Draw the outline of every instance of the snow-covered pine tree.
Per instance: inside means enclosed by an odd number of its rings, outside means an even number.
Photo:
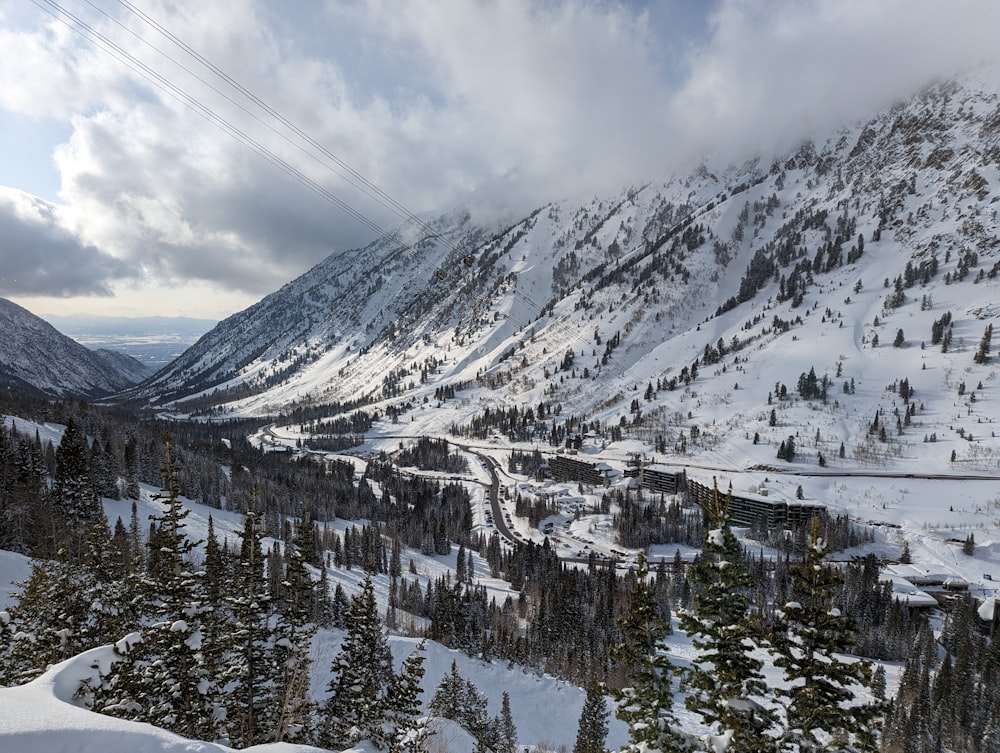
[[[516,753],[518,741],[517,738],[517,730],[511,714],[509,693],[505,690],[502,694],[501,709],[500,715],[497,719],[498,744],[495,749],[495,753]]]
[[[428,712],[433,716],[447,718],[457,722],[477,739],[477,752],[490,748],[496,737],[495,720],[490,719],[487,712],[488,700],[469,679],[462,678],[453,660],[449,673],[444,676],[437,687],[428,707]]]
[[[609,731],[608,718],[609,714],[603,687],[597,682],[588,683],[586,698],[580,716],[577,735],[572,753],[606,753],[605,742]]]
[[[422,753],[425,749],[426,741],[430,733],[427,724],[429,720],[421,715],[420,696],[423,692],[421,682],[424,675],[425,644],[422,640],[406,659],[399,674],[395,675],[386,696],[384,737],[388,741],[390,753]]]
[[[262,541],[264,534],[264,520],[257,510],[257,490],[253,488],[249,508],[244,514],[243,529],[238,534],[241,544],[227,601],[232,615],[232,621],[226,641],[229,651],[221,677],[226,688],[227,723],[230,739],[237,747],[247,747],[272,738],[274,726],[273,688],[276,672],[270,623],[270,586],[265,574]]]
[[[120,659],[90,692],[95,710],[164,727],[187,737],[204,740],[213,740],[225,737],[215,668],[208,665],[205,659],[201,621],[203,598],[200,579],[191,566],[190,553],[197,544],[186,537],[184,520],[190,512],[181,505],[177,478],[178,468],[173,455],[170,437],[165,439],[164,488],[154,498],[163,504],[163,514],[150,517],[156,525],[155,554],[143,585],[146,595],[146,611],[152,622],[139,633],[131,634],[116,644]]]
[[[432,715],[461,721],[455,717],[462,704],[465,691],[465,681],[458,672],[457,664],[453,659],[449,672],[442,677],[429,703],[428,711]]]
[[[86,438],[74,420],[69,418],[60,443],[55,453],[56,464],[52,490],[53,505],[60,518],[61,528],[69,539],[63,543],[70,560],[75,560],[80,556],[79,537],[86,523],[103,516],[102,509],[91,478],[90,453]]]
[[[804,752],[826,750],[829,738],[838,740],[839,749],[847,753],[876,750],[878,720],[881,710],[877,704],[856,701],[871,684],[871,665],[865,661],[845,661],[838,658],[853,645],[854,622],[833,606],[833,598],[843,580],[838,571],[822,562],[829,549],[821,534],[819,518],[814,516],[810,528],[806,562],[789,568],[791,579],[791,599],[779,612],[772,645],[777,655],[774,664],[782,668],[787,685],[775,691],[786,700],[786,722],[781,744],[788,750]]]
[[[694,588],[695,609],[681,611],[680,626],[691,638],[698,655],[685,675],[683,685],[690,691],[684,702],[688,709],[700,715],[707,724],[715,728],[713,744],[725,743],[728,753],[760,753],[774,748],[775,713],[764,704],[767,689],[762,672],[763,661],[753,655],[755,649],[766,644],[762,621],[748,614],[748,593],[753,584],[739,542],[729,527],[727,518],[729,497],[720,495],[716,486],[713,496],[704,505],[708,523],[702,553],[691,569],[689,577]]]
[[[309,683],[311,664],[311,644],[316,631],[315,619],[316,585],[306,567],[306,559],[312,540],[312,527],[298,526],[292,544],[286,548],[285,569],[281,592],[283,596],[278,605],[278,616],[274,631],[274,657],[277,668],[272,702],[277,712],[276,722],[271,739],[276,742],[285,741],[303,743],[312,739],[314,734],[312,721],[313,705],[309,695]],[[326,582],[321,580],[321,587],[326,587]]]
[[[620,663],[625,674],[625,686],[613,693],[617,703],[616,716],[629,726],[630,743],[622,748],[623,753],[667,753],[684,750],[685,740],[679,730],[673,707],[674,679],[677,671],[667,656],[662,643],[671,632],[670,623],[661,616],[649,577],[648,565],[641,551],[637,562],[636,583],[630,588],[628,610],[618,623],[623,639],[612,651],[612,656]]]
[[[347,633],[340,651],[332,664],[332,677],[328,686],[330,694],[325,705],[319,739],[320,745],[333,749],[346,748],[361,740],[369,739],[379,748],[384,747],[386,741],[381,738],[384,694],[393,677],[391,653],[388,645],[385,628],[378,613],[371,576],[364,580],[360,593],[353,597],[346,618]]]

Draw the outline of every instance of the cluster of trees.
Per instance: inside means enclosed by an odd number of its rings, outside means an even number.
[[[845,661],[839,656],[853,645],[853,619],[835,607],[835,595],[840,584],[840,573],[822,562],[827,549],[816,521],[810,533],[808,552],[803,562],[792,567],[786,593],[771,618],[751,607],[752,578],[739,544],[726,523],[726,500],[717,494],[706,507],[708,522],[702,553],[690,572],[694,604],[680,615],[681,624],[698,653],[685,669],[671,663],[666,639],[672,629],[654,600],[643,560],[631,591],[628,613],[621,622],[624,639],[615,652],[625,671],[625,683],[616,693],[619,717],[629,724],[631,744],[624,749],[632,753],[647,751],[725,750],[734,753],[823,750],[831,738],[842,751],[876,751],[883,703],[872,693],[873,671],[868,661]],[[783,672],[785,685],[772,691],[765,683],[759,649],[767,649]],[[685,690],[684,705],[710,732],[698,737],[678,721],[675,692]]]
[[[452,451],[446,440],[427,437],[420,437],[415,444],[400,449],[396,456],[396,461],[398,465],[406,467],[412,466],[424,470],[432,470],[450,473],[464,473],[467,469],[466,459],[457,452]]]
[[[827,397],[827,392],[831,382],[829,378],[825,373],[821,380],[816,375],[814,367],[810,367],[809,373],[800,373],[797,384],[797,390],[802,398],[808,400],[819,399],[825,402]]]
[[[886,753],[928,753],[932,751],[951,750],[984,753],[995,751],[1000,740],[1000,641],[987,639],[983,632],[975,601],[967,595],[955,605],[945,621],[938,641],[929,624],[923,624],[906,661],[896,696],[889,708],[883,742]]]
[[[646,549],[649,545],[677,543],[695,547],[701,540],[703,531],[702,516],[682,507],[676,499],[667,500],[663,497],[644,502],[630,495],[623,495],[619,493],[617,499],[619,511],[613,519],[620,543],[627,548]]]
[[[488,700],[471,681],[461,677],[453,660],[449,673],[442,678],[428,706],[428,712],[433,716],[454,720],[473,735],[477,742],[477,751],[491,751],[495,753],[517,753],[517,731],[511,714],[509,694],[503,691],[500,713],[492,718],[488,713]]]
[[[796,455],[795,441],[793,436],[789,435],[786,439],[781,441],[776,455],[778,459],[784,460],[787,462],[793,462]]]
[[[159,483],[159,468],[163,455],[163,441],[151,428],[128,422],[117,416],[88,410],[72,411],[68,405],[55,403],[29,416],[40,423],[50,422],[65,425],[59,446],[41,439],[37,432],[23,433],[15,420],[10,428],[0,420],[0,519],[5,523],[0,529],[0,547],[25,554],[44,551],[55,554],[57,533],[65,527],[90,517],[99,510],[99,496],[114,499],[139,498],[139,482]],[[221,468],[222,457],[210,450],[180,453],[179,461],[182,466],[178,482],[187,493],[217,507],[229,490],[229,482]]]
[[[120,717],[147,721],[191,738],[226,741],[239,748],[270,741],[313,743],[341,749],[365,738],[394,751],[420,750],[424,732],[419,701],[423,656],[420,649],[408,658],[399,674],[393,674],[385,627],[377,610],[370,578],[348,604],[341,592],[343,611],[330,598],[326,577],[315,580],[312,563],[319,560],[310,521],[302,521],[279,563],[263,551],[264,525],[253,504],[245,515],[237,549],[220,544],[210,524],[202,558],[192,556],[197,543],[188,538],[177,479],[178,469],[168,443],[162,506],[146,542],[134,519],[130,529],[119,523],[109,538],[107,522],[99,512],[80,535],[67,530],[56,560],[37,561],[15,607],[0,615],[3,633],[0,673],[5,683],[22,682],[40,674],[47,665],[104,643],[113,645],[114,657],[77,691],[91,709]],[[313,637],[318,625],[338,623],[348,634],[334,662],[326,701],[314,702],[309,685]]]

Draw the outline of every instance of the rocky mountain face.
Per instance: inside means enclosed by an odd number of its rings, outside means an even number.
[[[59,397],[101,398],[120,391],[149,376],[149,370],[139,362],[125,355],[108,351],[103,353],[91,351],[58,331],[45,321],[23,308],[5,299],[0,299],[0,385],[35,397]]]
[[[648,421],[650,435],[677,435],[692,410],[677,397],[694,382],[718,385],[698,400],[726,400],[733,390],[757,384],[757,405],[766,406],[782,377],[795,391],[795,378],[811,366],[840,380],[877,373],[869,358],[892,358],[892,346],[924,349],[932,340],[932,326],[949,310],[969,350],[1000,311],[995,275],[1000,267],[997,213],[1000,197],[1000,102],[996,76],[980,71],[961,80],[934,84],[877,117],[767,161],[756,158],[720,172],[703,167],[692,174],[576,200],[555,201],[507,222],[481,223],[462,210],[404,228],[359,250],[336,254],[250,308],[223,321],[183,355],[128,396],[185,410],[266,414],[320,404],[373,405],[379,410],[448,404],[454,409],[444,426],[485,410],[545,402],[603,421]],[[960,376],[936,354],[929,366],[949,370],[948,385]]]

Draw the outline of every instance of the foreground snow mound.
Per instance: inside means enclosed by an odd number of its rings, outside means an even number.
[[[73,696],[82,681],[95,676],[98,668],[106,668],[113,654],[111,647],[100,647],[86,652],[50,668],[45,674],[25,685],[0,689],[0,749],[7,751],[29,751],[35,753],[230,753],[233,749],[222,745],[190,740],[148,724],[123,720],[92,712],[82,707]],[[280,743],[257,746],[247,749],[256,753],[309,753],[317,748]]]

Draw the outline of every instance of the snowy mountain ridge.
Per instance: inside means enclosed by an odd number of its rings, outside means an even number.
[[[168,406],[179,412],[224,415],[274,415],[300,408],[333,414],[346,405],[417,422],[426,433],[440,433],[492,412],[543,408],[554,424],[571,415],[605,431],[615,425],[660,453],[711,454],[731,465],[771,465],[779,442],[791,432],[813,437],[818,412],[831,413],[811,455],[875,468],[926,457],[901,447],[904,426],[918,426],[927,439],[974,436],[956,447],[956,460],[967,469],[995,470],[998,447],[980,431],[955,425],[963,411],[977,424],[1000,418],[988,395],[995,347],[976,361],[977,348],[998,311],[995,275],[1000,267],[996,203],[1000,195],[1000,105],[996,76],[980,70],[959,81],[939,82],[872,119],[764,163],[759,157],[716,174],[704,166],[692,174],[593,197],[549,203],[519,220],[484,225],[462,210],[328,259],[258,303],[222,322],[172,364],[126,396]],[[898,385],[914,386],[920,419],[900,414]],[[797,384],[810,370],[824,389],[808,396]],[[887,409],[892,414],[887,437],[869,431]],[[534,431],[548,432],[533,410]]]
[[[126,355],[109,351],[92,351],[61,333],[45,321],[19,306],[5,299],[0,299],[0,376],[0,384],[6,384],[22,392],[47,397],[75,397],[98,398],[123,390],[149,376],[149,370],[139,362]]]

